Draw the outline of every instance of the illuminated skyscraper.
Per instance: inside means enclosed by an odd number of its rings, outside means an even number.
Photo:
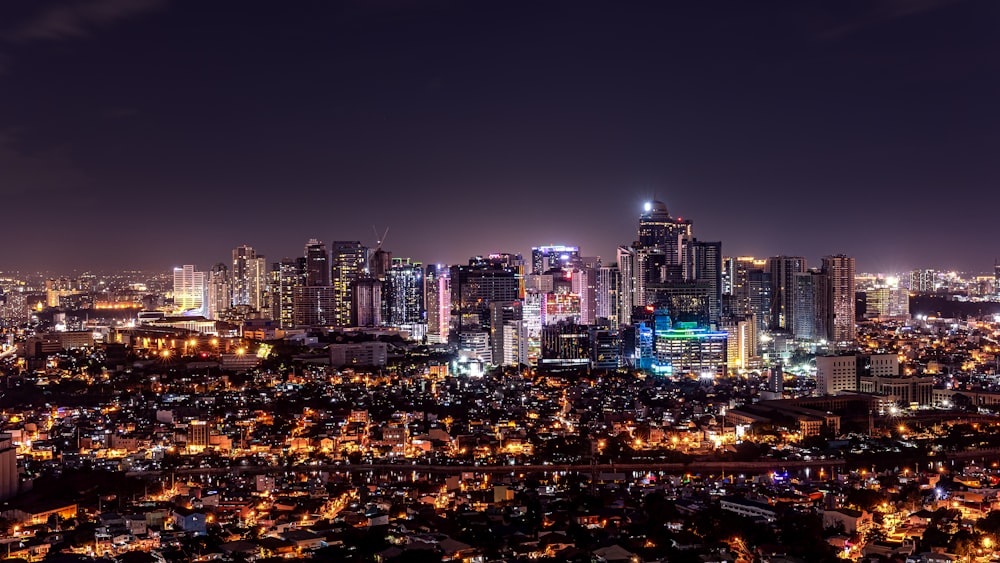
[[[325,245],[322,241],[315,239],[310,239],[305,246],[304,256],[305,260],[305,286],[330,286],[331,269],[329,263],[329,256]]]
[[[418,262],[413,262],[408,258],[394,258],[388,272],[384,287],[383,298],[388,300],[388,308],[389,315],[386,320],[387,324],[397,327],[422,322],[424,310],[424,280],[422,264]]]
[[[229,268],[223,263],[218,263],[210,270],[207,285],[207,314],[208,318],[216,320],[222,319],[223,314],[232,306],[232,287],[229,272]]]
[[[489,329],[488,306],[492,301],[513,301],[520,298],[523,284],[522,273],[523,264],[519,255],[495,254],[486,258],[479,256],[471,258],[468,265],[452,266],[451,271],[452,304],[453,312],[459,316],[454,326],[459,330],[485,331]]]
[[[265,258],[258,255],[252,247],[245,245],[233,249],[232,283],[233,287],[233,307],[245,306],[251,312],[264,312],[269,315],[268,304],[268,270]]]
[[[427,266],[425,281],[425,303],[427,311],[427,339],[429,343],[436,344],[447,343],[450,331],[451,313],[451,300],[450,271],[447,267],[440,264]]]
[[[305,268],[307,259],[301,258],[296,259],[286,258],[279,262],[272,264],[272,278],[271,282],[272,292],[272,318],[279,321],[280,328],[286,329],[296,326],[295,317],[295,295],[294,288],[305,286],[306,275]]]
[[[617,265],[600,268],[597,273],[596,294],[596,316],[599,323],[603,322],[602,319],[606,320],[612,329],[617,330],[619,326],[618,308],[620,303],[620,279]]]
[[[579,265],[581,260],[578,247],[574,246],[556,245],[550,245],[546,246],[532,247],[532,274],[542,274],[554,268],[571,268]]]
[[[174,305],[176,309],[185,314],[206,315],[205,306],[205,281],[204,272],[196,271],[194,265],[185,265],[173,269],[173,285]]]
[[[772,301],[769,328],[773,330],[784,330],[790,332],[794,332],[794,308],[795,300],[794,291],[795,275],[807,271],[807,266],[805,257],[787,256],[777,256],[768,258],[766,268],[771,277],[772,291]]]
[[[856,336],[855,314],[856,310],[855,291],[855,259],[842,254],[823,258],[822,269],[827,277],[827,300],[828,306],[827,319],[828,340],[838,347],[845,348],[853,346]]]
[[[334,290],[335,301],[334,312],[334,325],[342,327],[351,326],[352,295],[352,283],[365,273],[367,266],[367,249],[358,241],[335,241],[330,244],[332,248],[331,257],[331,279]]]
[[[718,327],[721,318],[722,308],[722,242],[705,242],[692,238],[683,240],[683,276],[686,281],[707,285],[708,291],[708,325]]]
[[[640,217],[638,232],[638,246],[642,248],[656,247],[661,248],[666,256],[666,262],[670,264],[679,264],[681,242],[684,238],[692,236],[692,222],[671,216],[665,204],[660,201],[653,201],[645,204],[644,212]]]
[[[619,287],[618,322],[619,328],[632,323],[631,318],[633,307],[637,305],[635,297],[635,252],[633,248],[628,246],[618,246],[616,260],[619,272]]]

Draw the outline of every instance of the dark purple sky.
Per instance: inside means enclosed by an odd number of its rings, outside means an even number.
[[[1000,250],[1000,1],[862,0],[760,2],[416,1],[79,0],[0,3],[0,269],[163,268],[190,262],[206,268],[247,242],[273,259],[299,254],[309,238],[375,240],[371,225],[390,228],[386,249],[427,262],[454,262],[495,250],[526,252],[536,244],[579,244],[585,254],[612,257],[616,245],[632,241],[642,202],[654,195],[694,224],[699,239],[722,240],[725,254],[853,254],[862,270],[924,266],[989,270]]]

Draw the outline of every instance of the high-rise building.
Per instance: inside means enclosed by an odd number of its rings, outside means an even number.
[[[631,315],[633,309],[637,304],[635,297],[635,249],[629,246],[619,246],[616,253],[616,261],[619,273],[618,327],[622,327],[632,323]]]
[[[233,265],[231,274],[234,307],[244,306],[251,312],[267,312],[268,299],[267,268],[265,257],[257,254],[255,250],[246,245],[233,249]]]
[[[373,327],[382,325],[382,281],[369,277],[356,279],[351,287],[353,292],[351,321],[352,326],[363,327]]]
[[[542,274],[552,269],[565,269],[577,267],[581,260],[578,247],[574,246],[556,245],[550,245],[546,246],[532,247],[532,253],[531,274]]]
[[[784,330],[790,332],[794,332],[794,305],[795,301],[794,292],[795,275],[806,271],[807,266],[805,257],[787,256],[776,256],[768,258],[766,268],[770,274],[772,287],[771,291],[772,301],[769,324],[770,330]]]
[[[424,320],[424,283],[423,268],[421,262],[413,262],[408,258],[394,258],[387,275],[383,290],[383,299],[388,300],[386,323],[392,326],[397,326],[419,323]]]
[[[207,285],[207,317],[211,319],[218,320],[222,318],[224,313],[231,307],[233,298],[231,281],[229,273],[229,268],[223,263],[218,263],[210,269]]]
[[[358,241],[332,241],[331,246],[331,281],[334,288],[335,301],[334,314],[334,326],[344,327],[352,325],[351,317],[353,293],[351,285],[365,273],[367,266],[367,249]]]
[[[489,329],[488,306],[492,301],[513,301],[522,297],[523,265],[519,255],[497,254],[486,258],[480,257],[471,258],[467,266],[452,266],[451,271],[452,304],[453,312],[459,318],[453,325],[460,332],[465,330],[484,331]]]
[[[570,277],[570,292],[580,297],[580,324],[590,325],[595,323],[597,318],[596,308],[597,304],[597,271],[593,268],[585,267],[581,267],[569,273]]]
[[[285,329],[291,328],[297,325],[295,318],[295,288],[305,286],[307,277],[305,270],[307,263],[305,259],[286,258],[279,262],[272,264],[271,294],[272,308],[272,319],[278,320],[280,328]]]
[[[708,286],[709,291],[708,304],[708,326],[719,326],[722,310],[722,261],[721,242],[705,242],[690,238],[684,240],[683,251],[683,276],[685,280]]]
[[[293,298],[293,325],[297,327],[332,326],[334,320],[336,299],[335,291],[332,286],[296,286],[292,288]],[[362,326],[375,326],[373,325],[358,325]]]
[[[911,271],[909,283],[909,289],[915,293],[932,293],[937,289],[936,284],[936,271],[932,269],[920,269]]]
[[[490,339],[493,364],[503,366],[516,366],[522,363],[527,363],[525,346],[526,342],[522,338],[524,332],[523,311],[523,305],[521,301],[513,301],[505,302],[495,301],[489,304],[490,318]]]
[[[728,368],[734,370],[750,368],[751,360],[757,356],[757,342],[756,325],[752,316],[737,317],[729,316],[722,321],[722,328],[727,334],[727,360]]]
[[[853,346],[856,338],[855,314],[856,310],[855,289],[855,259],[842,254],[823,258],[822,271],[827,275],[827,301],[828,305],[827,318],[828,340],[837,347],[844,348]]]
[[[23,292],[21,287],[9,287],[4,291],[0,292],[0,328],[12,327],[30,321],[30,311],[27,301],[27,295]]]
[[[596,295],[596,315],[598,323],[606,323],[612,330],[617,330],[619,326],[618,308],[620,303],[620,279],[618,265],[613,265],[599,268],[597,272]]]
[[[177,310],[185,314],[206,315],[206,289],[204,272],[196,271],[192,264],[173,268],[173,285],[174,305]]]
[[[329,263],[329,255],[327,251],[326,246],[322,241],[315,239],[311,239],[306,243],[304,252],[305,264],[305,286],[330,286],[331,270]]]
[[[661,248],[668,264],[680,264],[680,257],[681,241],[685,238],[692,236],[692,222],[671,216],[665,204],[660,201],[653,201],[645,204],[644,211],[640,218],[638,232],[638,248]]]
[[[865,318],[894,319],[909,319],[909,293],[907,289],[900,286],[898,278],[880,278],[875,285],[866,291],[866,303]]]
[[[451,317],[451,302],[450,271],[447,267],[440,264],[427,265],[425,281],[425,304],[427,311],[427,339],[429,343],[436,344],[447,343],[449,338]]]
[[[812,269],[805,272],[796,274],[794,278],[793,337],[798,340],[812,341],[826,340],[828,333],[826,326],[826,307],[827,277],[823,272],[817,269]]]

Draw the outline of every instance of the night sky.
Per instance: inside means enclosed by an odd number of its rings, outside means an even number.
[[[373,225],[390,231],[384,248],[424,262],[460,262],[490,251],[529,252],[532,245],[564,243],[613,261],[615,246],[633,241],[642,202],[656,196],[675,214],[693,220],[697,238],[722,241],[725,255],[806,255],[811,261],[840,251],[857,257],[859,271],[927,267],[990,270],[1000,250],[1000,2],[911,0],[749,2],[423,1],[79,0],[0,2],[0,268],[61,270],[136,267],[164,270],[188,262],[206,269],[246,242],[274,260],[301,254],[306,239],[356,239],[374,245]]]

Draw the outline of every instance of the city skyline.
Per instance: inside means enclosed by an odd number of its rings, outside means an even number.
[[[344,3],[279,10],[260,2],[195,5],[158,0],[9,5],[0,9],[0,188],[6,229],[18,242],[5,245],[0,269],[65,271],[130,267],[164,270],[190,263],[206,269],[239,243],[254,246],[272,262],[291,255],[309,238],[374,241],[373,225],[390,228],[386,249],[429,263],[457,263],[490,251],[528,252],[532,246],[563,242],[610,261],[617,245],[632,242],[635,218],[646,200],[663,200],[673,215],[692,219],[698,238],[722,241],[725,255],[804,255],[812,264],[828,253],[856,256],[859,271],[898,271],[922,267],[988,272],[1000,238],[990,227],[999,198],[990,189],[1000,177],[990,153],[998,134],[996,70],[1000,41],[993,31],[1000,7],[980,1],[750,7],[736,3],[688,6],[575,4]]]

